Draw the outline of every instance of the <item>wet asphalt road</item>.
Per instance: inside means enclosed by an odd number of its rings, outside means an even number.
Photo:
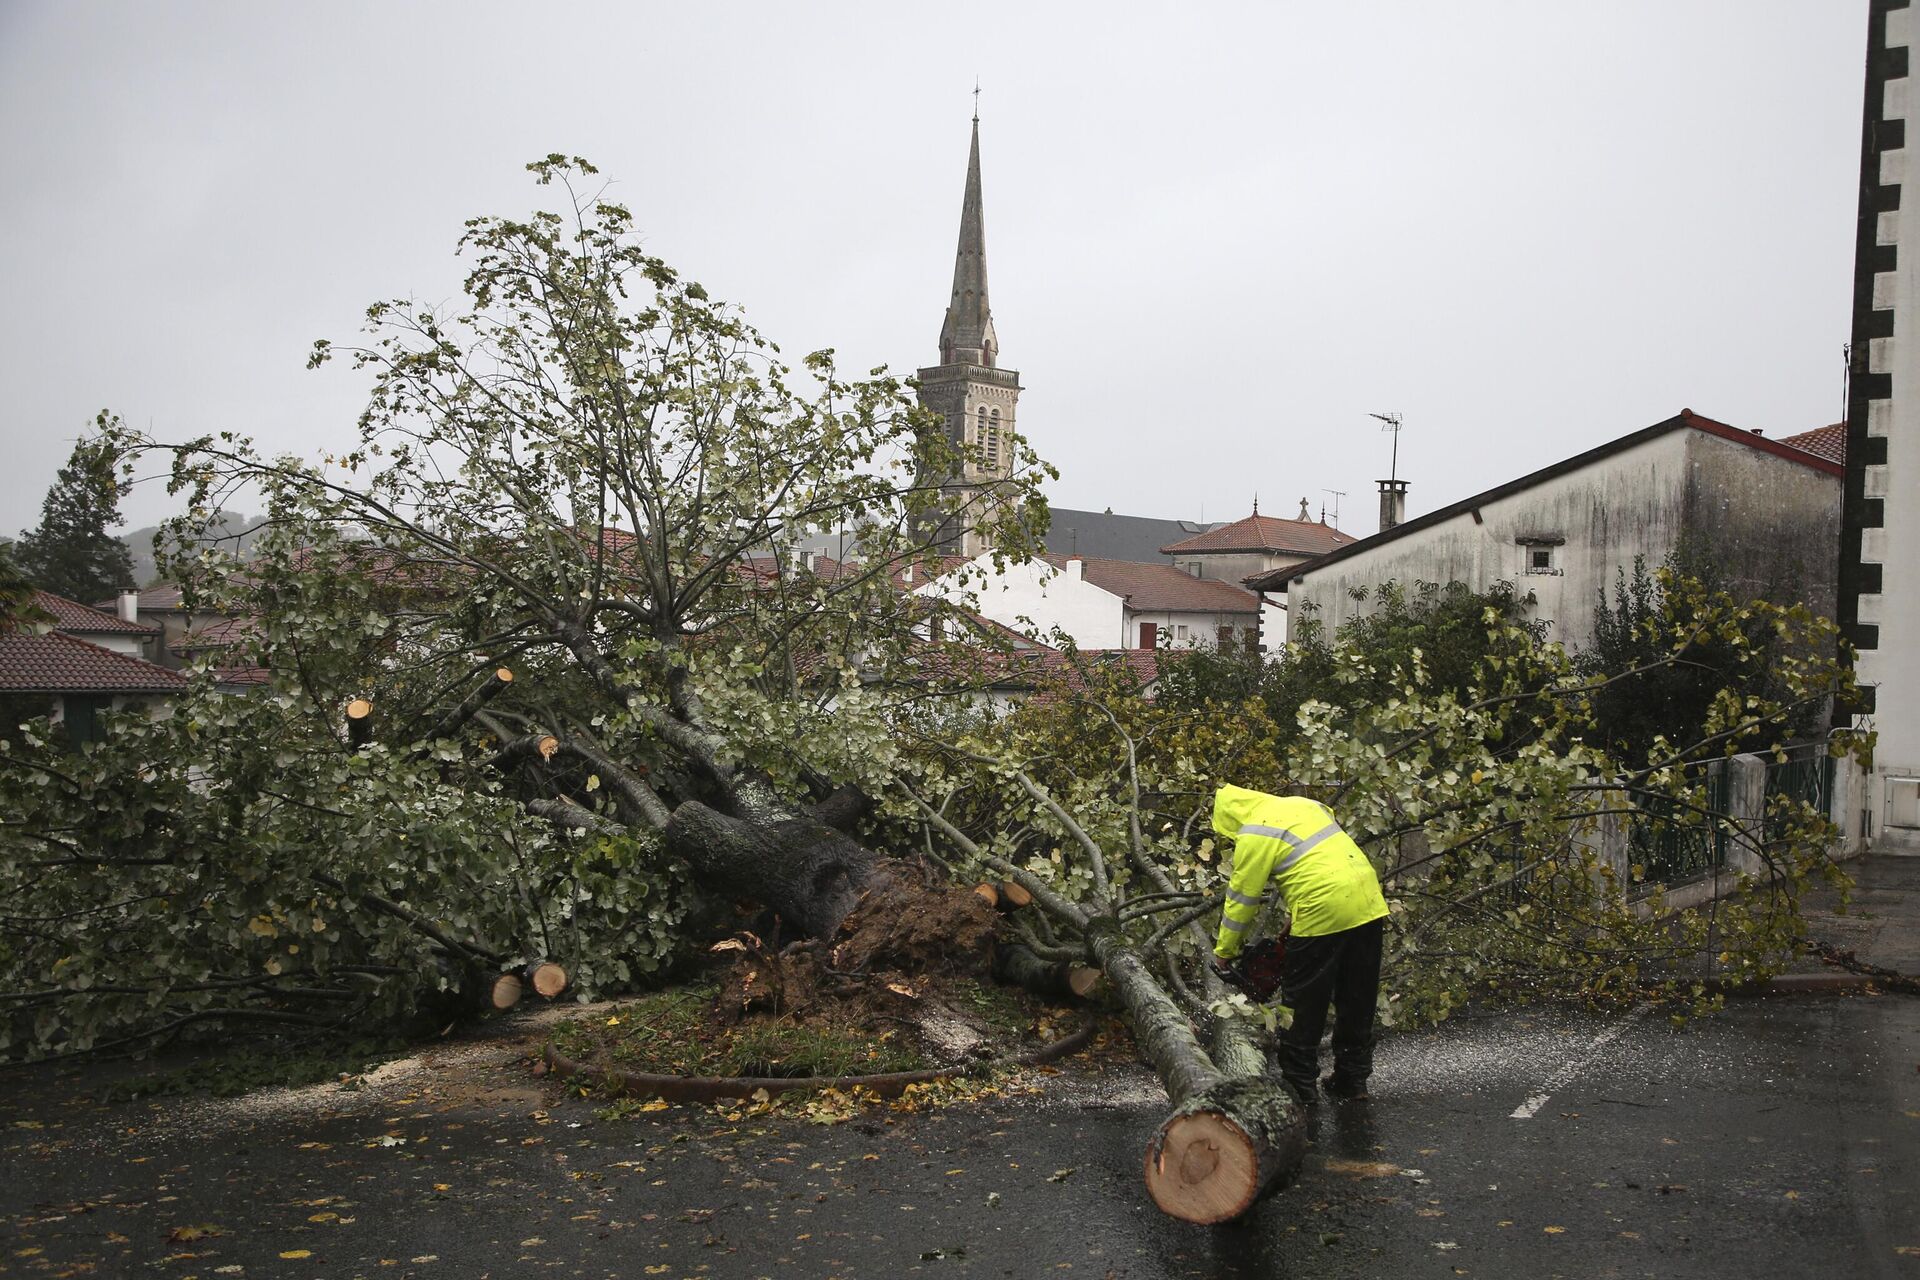
[[[1555,1010],[1484,1013],[1383,1044],[1372,1101],[1318,1109],[1303,1178],[1230,1229],[1177,1225],[1151,1208],[1140,1183],[1142,1148],[1165,1107],[1149,1077],[1126,1063],[1072,1067],[1037,1095],[996,1097],[930,1113],[871,1112],[845,1125],[686,1108],[613,1120],[539,1082],[500,1044],[451,1048],[349,1093],[330,1086],[227,1102],[172,1099],[109,1105],[73,1101],[87,1076],[36,1085],[14,1072],[0,1112],[0,1275],[324,1277],[1042,1277],[1607,1277],[1920,1276],[1920,998],[1828,995],[1749,1000],[1681,1031],[1646,1013],[1604,1018]]]

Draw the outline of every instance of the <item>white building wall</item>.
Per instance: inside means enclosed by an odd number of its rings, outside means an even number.
[[[1045,642],[1056,627],[1082,649],[1132,647],[1133,641],[1127,639],[1122,598],[1082,579],[1080,561],[1070,559],[1064,569],[1056,569],[1042,560],[1011,564],[996,570],[991,555],[980,555],[965,568],[942,576],[921,588],[918,592],[961,603],[987,618]]]
[[[1875,236],[1878,244],[1896,246],[1895,270],[1873,276],[1873,306],[1894,311],[1893,336],[1873,339],[1868,351],[1868,372],[1891,375],[1891,398],[1870,401],[1866,434],[1887,438],[1886,464],[1865,467],[1864,494],[1883,500],[1884,524],[1863,531],[1861,561],[1881,566],[1881,591],[1858,598],[1858,622],[1878,628],[1877,647],[1860,651],[1856,669],[1861,684],[1875,686],[1875,711],[1866,724],[1879,735],[1865,803],[1874,849],[1920,852],[1920,819],[1920,689],[1920,576],[1914,568],[1920,541],[1920,281],[1920,169],[1908,161],[1915,147],[1912,93],[1917,66],[1906,76],[1884,82],[1884,119],[1906,121],[1906,146],[1880,153],[1880,183],[1904,185],[1898,209],[1879,213]],[[1887,47],[1911,47],[1919,17],[1909,8],[1885,13]]]
[[[1417,582],[1463,582],[1481,591],[1504,579],[1535,598],[1530,615],[1549,624],[1549,637],[1577,648],[1591,636],[1600,587],[1612,587],[1619,568],[1630,570],[1636,555],[1645,556],[1650,570],[1663,560],[1681,534],[1689,467],[1687,438],[1701,433],[1682,428],[1606,458],[1370,549],[1357,552],[1288,586],[1288,615],[1295,630],[1309,617],[1320,621],[1325,635],[1371,607],[1354,599],[1353,593],[1392,579],[1411,591]],[[1544,547],[1552,563],[1546,571],[1532,570],[1524,538],[1561,541]]]
[[[1155,624],[1168,643],[1175,647],[1214,646],[1217,642],[1220,628],[1223,622],[1234,627],[1236,643],[1243,643],[1244,629],[1254,625],[1255,614],[1223,614],[1216,612],[1155,611],[1129,611],[1126,615],[1126,648],[1140,647],[1139,639],[1140,625],[1147,623]]]

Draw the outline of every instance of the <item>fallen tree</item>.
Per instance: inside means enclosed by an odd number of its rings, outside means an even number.
[[[372,307],[363,346],[317,346],[316,364],[345,356],[374,379],[355,445],[318,462],[264,456],[241,438],[115,441],[124,457],[166,456],[190,508],[170,563],[200,604],[257,620],[232,660],[273,672],[270,697],[221,700],[204,687],[168,721],[121,725],[108,749],[64,763],[40,742],[5,854],[10,903],[34,875],[52,905],[4,958],[33,978],[9,1004],[8,1048],[53,1053],[195,1025],[255,1020],[328,1027],[431,1005],[422,990],[481,990],[497,1004],[522,957],[557,957],[587,994],[619,989],[741,922],[736,900],[766,909],[774,956],[806,956],[836,982],[867,981],[884,933],[934,893],[967,898],[983,943],[957,950],[986,971],[1000,929],[1001,970],[1058,990],[1100,972],[1169,1094],[1172,1112],[1146,1147],[1148,1189],[1167,1212],[1201,1223],[1236,1217],[1296,1169],[1304,1142],[1299,1113],[1265,1070],[1265,1013],[1224,988],[1203,961],[1223,877],[1205,825],[1212,787],[1227,779],[1324,795],[1380,862],[1394,891],[1399,954],[1420,954],[1440,1007],[1473,982],[1471,931],[1491,929],[1524,959],[1565,966],[1647,964],[1656,944],[1621,911],[1589,904],[1597,870],[1578,840],[1616,766],[1571,742],[1589,682],[1549,655],[1497,669],[1466,699],[1425,689],[1416,654],[1389,704],[1341,721],[1312,701],[1286,750],[1256,704],[1164,710],[1087,670],[1053,700],[1003,722],[950,706],[994,666],[990,636],[971,643],[965,602],[903,589],[943,563],[938,530],[953,519],[984,525],[1006,557],[1036,548],[1045,468],[1024,445],[973,510],[943,509],[939,477],[988,464],[883,374],[848,381],[821,352],[798,375],[734,313],[636,247],[626,211],[571,188],[565,213],[470,223],[465,308],[449,313],[398,301]],[[265,494],[270,523],[244,566],[184,536],[243,490]],[[1686,799],[1685,753],[1639,767],[1632,785]],[[579,182],[591,167],[553,157],[532,167],[542,182]],[[803,546],[825,529],[858,552],[825,560]],[[1500,898],[1525,876],[1542,914]],[[985,879],[1010,908],[998,918],[971,886]],[[901,871],[908,855],[946,870],[930,879]],[[1800,681],[1808,697],[1828,672],[1810,665]]]

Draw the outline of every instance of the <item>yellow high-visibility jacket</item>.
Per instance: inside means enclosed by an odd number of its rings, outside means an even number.
[[[1386,917],[1388,910],[1375,871],[1363,851],[1345,834],[1326,805],[1301,796],[1278,796],[1226,784],[1216,794],[1212,824],[1217,835],[1235,838],[1234,866],[1214,953],[1225,959],[1238,954],[1270,880],[1276,884],[1291,918],[1290,934],[1301,937],[1323,936]]]

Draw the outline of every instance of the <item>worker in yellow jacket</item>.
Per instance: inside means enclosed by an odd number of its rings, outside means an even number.
[[[1291,1026],[1280,1035],[1279,1061],[1282,1078],[1297,1099],[1306,1104],[1318,1096],[1318,1048],[1330,1003],[1336,1016],[1333,1037],[1334,1070],[1324,1085],[1329,1096],[1345,1099],[1364,1097],[1372,1066],[1373,1029],[1387,907],[1373,865],[1323,804],[1302,796],[1278,796],[1227,784],[1215,793],[1213,831],[1234,841],[1234,862],[1212,963],[1224,973],[1240,950],[1270,882],[1276,887],[1291,918],[1280,991],[1292,1014]]]

